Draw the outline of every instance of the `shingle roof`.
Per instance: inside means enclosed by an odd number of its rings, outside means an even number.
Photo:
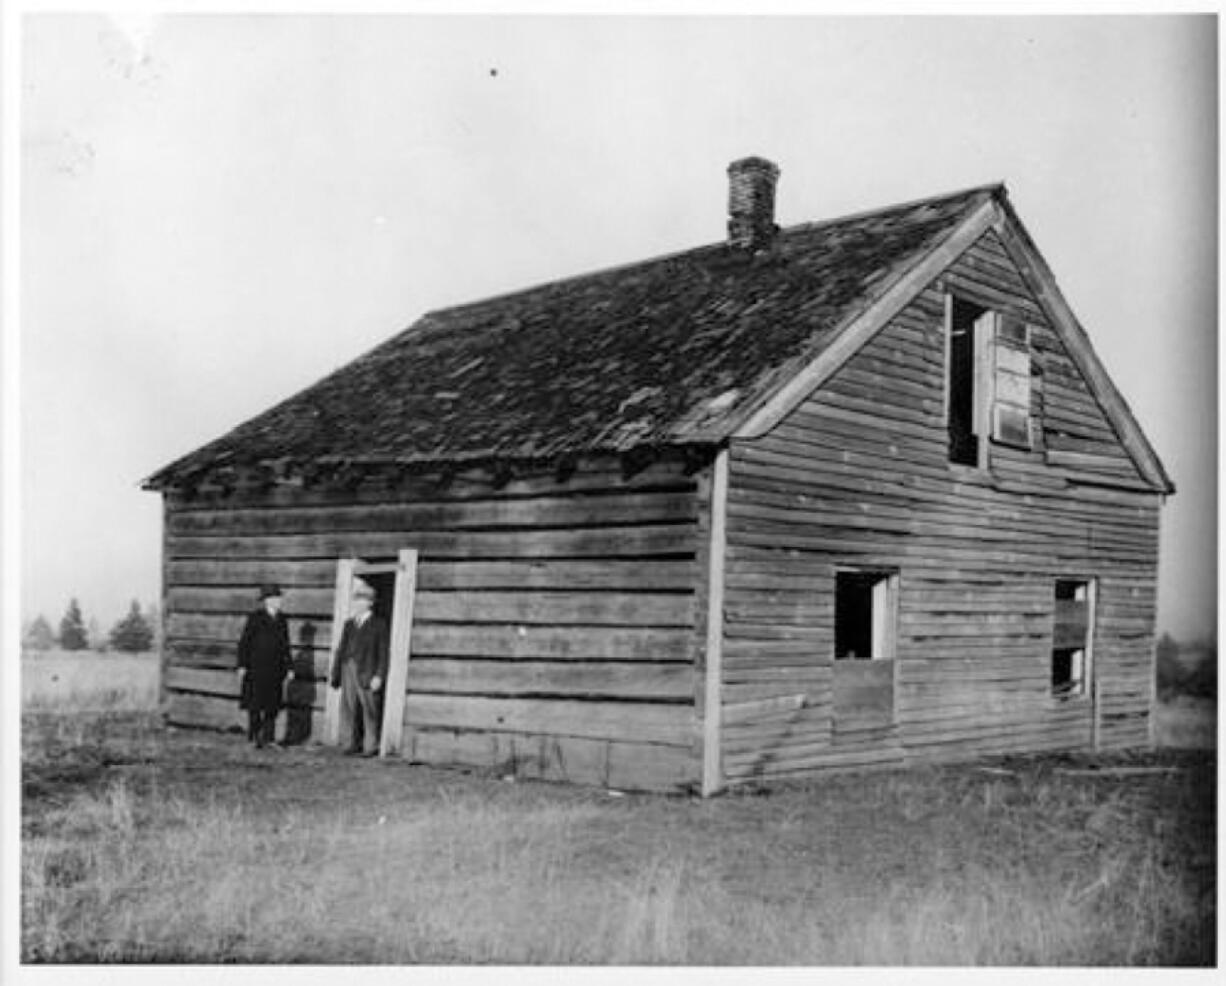
[[[862,214],[782,229],[768,251],[751,256],[720,243],[427,314],[409,328],[313,385],[155,473],[144,485],[156,489],[196,480],[216,467],[325,460],[419,464],[471,461],[540,460],[563,455],[719,442],[798,357],[816,356],[838,334],[836,330],[920,260],[1001,187],[986,186]]]

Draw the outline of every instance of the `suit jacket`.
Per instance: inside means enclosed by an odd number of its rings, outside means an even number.
[[[377,675],[386,683],[389,660],[389,636],[386,620],[371,614],[360,628],[351,617],[344,625],[341,641],[331,675],[331,687],[340,687],[342,666],[347,661],[355,661],[360,687],[369,688],[371,679]]]

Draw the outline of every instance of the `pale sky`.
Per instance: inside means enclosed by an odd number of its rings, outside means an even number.
[[[752,153],[781,165],[777,217],[784,226],[1000,180],[1179,489],[1163,510],[1159,627],[1184,637],[1213,631],[1216,621],[1217,22],[1210,17],[770,18],[432,18],[408,16],[166,16],[117,22],[96,14],[26,17],[21,47],[21,614],[59,619],[71,594],[107,628],[133,599],[155,600],[160,580],[160,497],[137,488],[143,477],[352,359],[433,308],[722,239],[728,161]]]

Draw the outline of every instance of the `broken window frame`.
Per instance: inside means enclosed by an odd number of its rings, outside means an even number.
[[[869,567],[859,568],[841,567],[835,570],[834,591],[834,631],[833,638],[834,660],[840,662],[867,660],[894,660],[897,654],[899,575],[896,569]],[[867,635],[869,642],[867,655],[858,654],[854,649],[841,652],[840,639],[854,634],[840,633],[840,586],[850,579],[868,582],[868,626],[858,628],[854,636],[862,639]]]
[[[998,311],[960,293],[946,292],[944,414],[948,436],[947,457],[950,465],[987,469],[990,443],[1029,450],[1034,448],[1035,425],[1032,404],[1034,361],[1031,325],[1015,315]]]
[[[1093,578],[1061,576],[1055,579],[1053,586],[1053,617],[1051,647],[1049,653],[1050,693],[1053,698],[1061,700],[1081,699],[1089,696],[1094,673],[1093,646],[1096,613],[1097,581]],[[1078,617],[1078,603],[1082,612]],[[1067,671],[1063,665],[1067,660]]]

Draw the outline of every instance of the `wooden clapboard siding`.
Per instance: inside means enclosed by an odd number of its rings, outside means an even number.
[[[470,624],[505,623],[548,625],[689,627],[693,624],[692,603],[689,593],[641,593],[594,590],[570,592],[553,590],[418,592],[416,598],[417,622]],[[173,611],[184,613],[241,613],[251,608],[251,591],[248,587],[204,588],[172,588],[168,594]],[[296,590],[290,598],[299,617],[323,619],[335,598],[331,590]]]
[[[607,492],[616,489],[638,491],[662,490],[671,491],[693,487],[693,477],[680,477],[674,461],[658,461],[627,475],[618,461],[608,458],[589,460],[563,480],[556,474],[536,471],[506,479],[489,467],[474,466],[446,474],[399,472],[381,475],[376,471],[366,472],[358,485],[345,489],[326,486],[304,487],[301,480],[279,483],[269,487],[238,488],[225,493],[200,489],[189,497],[173,489],[165,491],[166,502],[178,513],[228,508],[259,507],[263,508],[337,506],[386,503],[395,501],[420,502],[486,500],[494,490],[499,498],[510,499],[557,495],[561,493]]]
[[[1094,709],[1089,696],[1052,697],[1050,656],[1056,624],[1055,578],[1097,579],[1092,662],[1100,685],[1100,743],[1109,747],[1145,741],[1150,698],[1159,498],[1143,479],[997,235],[989,232],[788,416],[759,438],[734,441],[730,451],[724,665],[724,705],[804,694],[805,707],[755,720],[742,716],[724,731],[724,777],[731,782],[858,765],[881,765],[972,756],[980,753],[1084,746],[1090,742]],[[1032,388],[1033,412],[1042,422],[1032,451],[992,445],[988,470],[950,465],[944,413],[944,293],[947,289],[1026,320],[1031,326],[1034,361],[1042,383]],[[834,572],[841,565],[899,572],[895,662],[834,662]],[[892,709],[882,706],[892,672]]]
[[[693,587],[694,567],[691,561],[658,560],[646,567],[637,559],[610,559],[592,560],[554,559],[543,561],[528,559],[501,561],[427,561],[418,566],[418,584],[421,591],[460,589],[573,589],[582,588],[642,590],[687,590]],[[249,586],[272,580],[289,589],[332,589],[335,578],[335,561],[234,561],[223,559],[187,559],[169,562],[170,580],[177,586]]]
[[[493,560],[563,558],[628,558],[685,557],[693,551],[693,526],[684,522],[644,523],[610,527],[592,527],[558,530],[515,529],[480,531],[433,531],[413,530],[248,536],[196,536],[178,535],[167,538],[170,559],[197,558],[322,559],[344,556],[380,556],[389,553],[391,545],[411,542],[432,559]]]
[[[410,692],[406,707],[406,721],[422,728],[446,728],[534,733],[663,744],[693,750],[697,736],[692,710],[683,705],[624,701],[620,702],[580,701],[559,698],[541,699],[500,698],[484,696],[444,695]]]
[[[564,529],[637,523],[649,517],[659,522],[692,521],[695,504],[690,491],[618,492],[597,495],[547,496],[530,499],[497,499],[426,503],[391,503],[288,508],[242,508],[184,511],[171,516],[171,535],[217,536],[330,533],[352,531],[460,531],[468,529],[509,528]]]
[[[491,768],[508,775],[632,790],[688,790],[693,786],[695,769],[691,752],[681,748],[656,744],[528,733],[421,728],[406,723],[405,756],[417,763]]]
[[[607,460],[592,460],[563,481],[548,472],[497,485],[493,476],[474,469],[445,482],[416,477],[343,491],[278,488],[222,496],[168,497],[166,536],[166,680],[176,721],[210,725],[235,719],[234,647],[261,581],[282,583],[301,688],[315,687],[310,704],[322,710],[331,648],[336,558],[391,559],[401,548],[417,548],[419,561],[406,700],[407,755],[421,758],[452,743],[469,752],[481,750],[487,766],[542,744],[554,751],[545,777],[577,768],[585,742],[599,752],[591,776],[614,777],[622,787],[679,787],[693,779],[697,735],[695,670],[703,479],[662,461],[629,478]],[[453,739],[487,734],[505,738],[482,744]],[[673,751],[653,766],[660,749]]]

